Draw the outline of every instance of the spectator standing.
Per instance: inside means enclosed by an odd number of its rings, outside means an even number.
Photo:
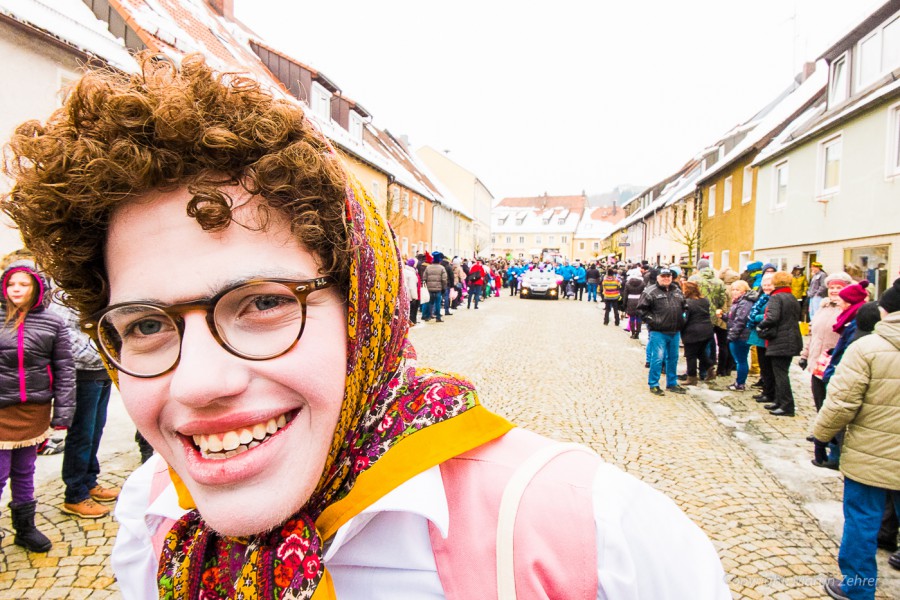
[[[900,490],[900,419],[896,418],[900,405],[900,310],[900,278],[878,300],[882,318],[872,333],[849,346],[829,386],[828,395],[815,423],[814,434],[816,439],[823,442],[833,438],[843,427],[847,429],[839,468],[844,476],[844,527],[838,558],[842,579],[830,578],[825,582],[825,590],[831,598],[874,599],[878,573],[876,560],[877,538],[888,493]],[[894,512],[900,515],[900,503],[894,495]]]
[[[91,343],[89,337],[80,330],[78,315],[73,310],[59,303],[52,303],[50,309],[64,320],[72,346],[75,368],[75,406],[73,420],[67,431],[63,454],[62,469],[62,479],[65,485],[64,502],[60,509],[64,513],[87,519],[94,519],[106,516],[111,510],[102,504],[114,502],[118,498],[120,490],[116,487],[104,487],[98,483],[100,466],[97,455],[105,427],[111,388],[111,380],[97,351]]]
[[[750,331],[748,342],[751,347],[751,352],[755,350],[759,366],[760,376],[759,385],[761,393],[753,397],[758,403],[774,403],[775,393],[774,375],[772,371],[770,362],[767,358],[765,341],[758,334],[757,327],[764,318],[765,314],[765,309],[770,299],[770,295],[774,288],[772,280],[774,274],[766,274],[762,279],[757,299],[748,316],[747,327]]]
[[[795,265],[792,271],[792,294],[801,306],[801,317],[805,322],[807,319],[807,295],[809,284],[808,280],[805,274],[805,268],[801,265]]]
[[[37,271],[33,262],[20,260],[10,264],[2,274],[3,322],[0,331],[0,494],[9,480],[12,500],[9,505],[15,534],[14,543],[32,552],[47,552],[53,545],[36,527],[34,521],[37,502],[34,496],[34,476],[38,445],[46,438],[49,426],[69,426],[72,420],[75,402],[75,369],[70,340],[63,320],[46,309],[48,283]]]
[[[799,355],[803,347],[803,343],[799,328],[800,314],[799,305],[791,293],[791,274],[781,271],[775,273],[772,280],[774,288],[765,310],[764,318],[758,327],[758,334],[765,339],[767,358],[770,362],[775,384],[775,396],[773,404],[765,406],[772,415],[792,417],[796,413],[789,374],[790,365],[794,356]]]
[[[420,301],[420,291],[421,283],[416,267],[416,260],[410,257],[403,266],[403,275],[405,287],[410,300],[409,314],[411,322],[414,326],[417,322],[417,317]]]
[[[649,372],[648,383],[651,393],[658,395],[665,395],[659,384],[664,359],[666,375],[666,389],[671,392],[683,394],[687,391],[677,383],[677,369],[680,335],[684,323],[686,304],[681,290],[672,283],[673,273],[669,268],[660,268],[657,274],[657,284],[646,288],[639,302],[638,311],[649,330],[648,353]]]
[[[442,293],[447,285],[447,271],[439,261],[434,261],[427,265],[424,274],[424,284],[430,295],[430,299],[426,306],[424,321],[429,321],[434,317],[437,322],[442,322],[441,314],[442,298]],[[432,256],[441,254],[439,252],[435,252]]]
[[[597,267],[595,263],[591,263],[586,272],[587,300],[592,301],[596,303],[598,300],[597,290],[602,276],[600,271]]]
[[[586,268],[579,262],[577,262],[574,268],[573,273],[576,289],[575,300],[583,301],[584,292],[586,285]]]
[[[481,259],[477,259],[470,267],[467,277],[468,292],[467,301],[467,309],[471,309],[473,297],[476,311],[478,309],[486,274]]]
[[[699,381],[698,374],[698,361],[700,379],[706,374],[712,372],[714,377],[714,364],[709,359],[707,348],[714,335],[714,329],[710,316],[710,303],[708,299],[701,296],[700,288],[696,283],[689,281],[683,283],[683,292],[686,304],[685,321],[681,334],[687,366],[687,385],[697,385]]]
[[[697,283],[702,297],[708,300],[710,317],[714,330],[714,337],[710,344],[711,366],[709,370],[702,373],[700,377],[706,377],[707,381],[713,381],[716,374],[715,366],[719,365],[718,374],[727,376],[730,372],[729,366],[731,359],[729,354],[727,325],[722,317],[728,302],[728,295],[725,285],[721,279],[716,276],[707,259],[700,259],[698,263],[698,272],[689,278],[689,282]]]
[[[452,262],[454,285],[457,293],[451,304],[451,309],[456,310],[461,302],[463,297],[464,289],[464,284],[467,274],[461,266],[461,261],[459,257],[455,257]]]
[[[827,273],[823,270],[821,262],[813,262],[810,267],[811,275],[807,290],[809,319],[811,321],[814,317],[827,293],[827,288],[825,281],[827,277]]]
[[[619,310],[618,305],[622,295],[622,290],[621,285],[613,269],[608,269],[605,276],[602,281],[602,291],[604,306],[604,325],[608,326],[610,319],[610,311],[614,311],[614,322],[617,327],[620,322]]]
[[[443,291],[443,300],[444,316],[452,316],[451,307],[451,289],[455,289],[455,280],[453,268],[448,258],[442,255],[440,263],[445,269],[447,273],[447,283],[445,288]]]
[[[730,346],[730,353],[736,364],[736,381],[727,388],[732,391],[745,391],[749,368],[748,357],[750,348],[749,339],[751,332],[747,327],[748,319],[758,297],[756,291],[751,291],[748,283],[743,280],[737,280],[731,283],[731,308],[726,316],[728,341]]]
[[[631,276],[627,279],[624,287],[625,303],[625,311],[629,318],[629,328],[632,339],[638,339],[641,331],[641,319],[638,307],[641,296],[645,288],[643,277],[638,269],[638,273]]]

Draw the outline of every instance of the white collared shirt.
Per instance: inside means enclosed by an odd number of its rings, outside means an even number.
[[[598,600],[723,600],[731,597],[719,559],[707,537],[670,499],[614,466],[604,463],[598,468],[593,485],[593,503],[597,535]],[[432,552],[428,528],[429,521],[446,537],[449,523],[448,506],[439,467],[434,467],[400,485],[343,525],[326,545],[324,561],[332,577],[338,598],[354,600],[416,600],[445,598]],[[156,455],[129,476],[114,512],[121,527],[110,559],[125,600],[146,600],[158,597],[156,578],[158,562],[152,547],[152,535],[165,519],[178,519],[186,512],[178,506],[176,492],[171,484],[148,507],[152,477],[161,459]]]

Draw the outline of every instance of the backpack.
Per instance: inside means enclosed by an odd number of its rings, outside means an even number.
[[[469,284],[473,284],[477,282],[480,278],[480,274],[476,271],[471,271],[473,272],[470,272],[465,281]]]

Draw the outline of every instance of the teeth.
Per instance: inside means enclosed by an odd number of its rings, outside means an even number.
[[[211,452],[218,452],[222,451],[223,447],[222,440],[217,434],[212,434],[208,436],[208,450]]]
[[[267,433],[266,426],[264,423],[257,423],[253,428],[252,435],[254,439],[258,440],[262,440],[266,437]]]
[[[243,427],[237,430],[216,434],[197,434],[192,436],[194,444],[198,447],[201,453],[205,458],[216,459],[223,459],[231,457],[256,447],[287,424],[287,417],[283,414],[276,418],[272,418],[265,422],[257,423],[250,427]]]
[[[240,430],[239,435],[240,443],[244,445],[248,445],[254,438],[253,433],[248,429],[244,428]]]
[[[226,452],[234,450],[240,445],[240,439],[238,434],[234,431],[230,431],[225,433],[222,441],[223,448]]]

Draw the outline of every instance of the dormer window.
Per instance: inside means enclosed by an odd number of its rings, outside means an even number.
[[[542,221],[543,225],[549,225],[550,219],[548,218],[543,218]]]
[[[559,218],[558,221],[558,225],[565,225],[565,218]]]
[[[900,66],[900,14],[897,14],[883,25],[861,40],[858,45],[856,54],[857,62],[856,66],[855,89],[860,91],[876,81],[885,74]]]
[[[313,82],[311,87],[310,106],[312,112],[323,118],[330,120],[331,116],[331,102],[332,94],[324,87],[316,82]]]
[[[517,218],[516,221],[516,225],[519,226],[523,225],[524,219],[525,218]]]
[[[847,52],[845,54],[833,61],[830,66],[828,90],[828,104],[830,108],[846,100],[849,94],[847,67]]]
[[[363,139],[363,134],[364,122],[362,117],[358,113],[351,111],[349,115],[349,132],[352,139],[361,142]]]

